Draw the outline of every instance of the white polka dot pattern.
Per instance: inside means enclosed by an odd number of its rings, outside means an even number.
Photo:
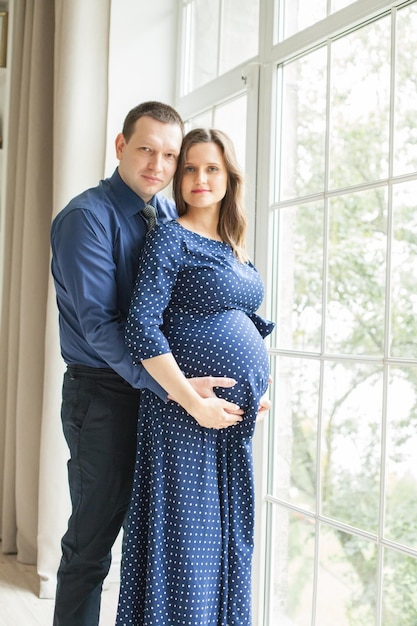
[[[201,428],[195,420],[173,402],[165,403],[146,389],[142,394],[138,430],[137,460],[125,544],[117,621],[117,626],[251,626],[251,572],[254,506],[252,452],[252,436],[260,397],[266,390],[269,373],[267,352],[262,337],[273,328],[254,314],[262,301],[263,287],[259,275],[251,264],[239,264],[228,245],[202,237],[183,228],[176,221],[154,228],[148,237],[126,327],[126,341],[134,362],[171,351],[186,376],[231,376],[238,381],[233,389],[218,389],[218,395],[238,403],[245,411],[243,423],[225,430],[218,431]]]

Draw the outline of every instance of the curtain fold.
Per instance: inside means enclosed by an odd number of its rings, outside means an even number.
[[[89,186],[95,185],[104,173],[108,94],[107,89],[110,0],[13,0],[12,68],[5,217],[2,305],[0,336],[0,519],[3,552],[17,553],[19,561],[38,565],[41,597],[52,597],[55,591],[55,575],[60,556],[60,538],[65,527],[69,510],[66,464],[68,454],[60,423],[61,386],[64,366],[60,356],[55,298],[49,269],[50,263],[49,235],[51,219],[72,197]]]

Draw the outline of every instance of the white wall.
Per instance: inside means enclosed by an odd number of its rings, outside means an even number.
[[[110,44],[108,128],[106,150],[105,175],[110,175],[117,164],[114,147],[114,139],[121,130],[124,118],[130,109],[144,100],[159,100],[170,104],[174,104],[174,94],[176,63],[177,0],[112,0],[111,13]]]
[[[111,9],[110,33],[108,117],[105,167],[104,176],[111,175],[118,163],[115,154],[114,140],[117,134],[121,131],[124,119],[129,110],[141,102],[148,100],[159,100],[170,104],[174,103],[176,59],[177,9],[177,0],[112,0]],[[118,581],[120,564],[121,534],[113,549],[113,559],[108,578],[110,582]]]

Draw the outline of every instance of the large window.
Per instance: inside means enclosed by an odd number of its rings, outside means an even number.
[[[417,235],[416,221],[417,162],[414,128],[417,56],[413,43],[417,26],[417,3],[410,3],[389,11],[336,36],[306,52],[277,66],[275,110],[276,126],[274,200],[271,208],[273,269],[269,285],[273,316],[278,322],[272,346],[274,410],[270,428],[268,540],[271,546],[266,624],[279,624],[280,614],[294,625],[415,625],[417,613],[417,524],[414,513],[417,493],[417,472],[411,451],[416,447],[417,353],[416,349]]]
[[[417,2],[322,0],[243,1],[182,2],[182,54],[178,109],[186,114],[189,125],[216,125],[232,135],[248,176],[255,263],[264,276],[268,295],[262,312],[278,323],[270,341],[273,408],[266,422],[258,426],[256,456],[258,483],[257,557],[254,564],[254,626],[415,626],[417,617],[417,468],[414,458],[417,444],[417,129],[415,121],[417,82]]]

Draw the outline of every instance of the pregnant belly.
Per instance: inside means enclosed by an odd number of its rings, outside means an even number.
[[[252,438],[260,399],[267,389],[269,376],[269,360],[264,341],[254,324],[246,314],[237,310],[230,310],[195,320],[184,321],[179,324],[171,324],[169,330],[164,330],[170,344],[172,352],[186,377],[214,376],[235,378],[236,384],[231,388],[216,387],[215,391],[217,396],[236,403],[244,412],[243,421],[231,429],[227,429],[224,436]]]
[[[244,312],[237,310],[230,310],[195,320],[188,320],[177,325],[173,324],[166,334],[173,353],[180,367],[187,377],[204,376],[228,376],[240,380],[252,381],[254,384],[263,386],[267,384],[269,373],[269,364],[267,352],[263,339],[253,323]]]

